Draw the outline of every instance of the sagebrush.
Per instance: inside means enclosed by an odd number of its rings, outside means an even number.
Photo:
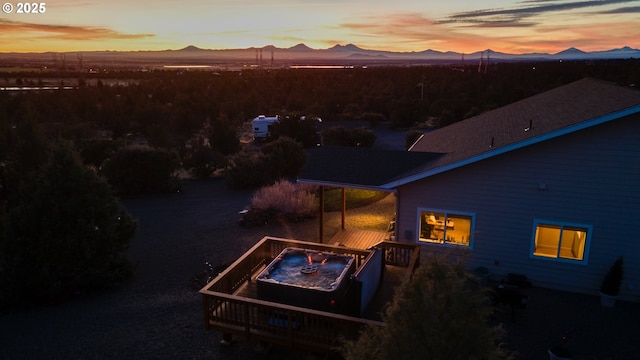
[[[315,194],[314,188],[297,185],[285,180],[280,180],[274,184],[260,189],[255,193],[251,200],[251,206],[252,210],[263,211],[275,211],[280,214],[292,218],[300,219],[313,217],[317,213],[318,207],[318,201]]]

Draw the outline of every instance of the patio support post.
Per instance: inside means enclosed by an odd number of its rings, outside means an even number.
[[[320,206],[319,213],[319,242],[323,244],[324,234],[324,186],[320,186],[319,191],[319,208]]]
[[[346,189],[344,186],[342,189],[342,205],[341,224],[341,229],[344,230],[345,228],[345,224],[346,204]]]

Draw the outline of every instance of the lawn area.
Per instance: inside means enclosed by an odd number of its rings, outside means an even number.
[[[369,205],[382,199],[389,194],[385,192],[357,189],[348,189],[346,191],[346,205],[347,209],[353,209]],[[342,209],[342,188],[332,188],[330,189],[326,189],[324,195],[324,203],[325,211],[338,211]]]

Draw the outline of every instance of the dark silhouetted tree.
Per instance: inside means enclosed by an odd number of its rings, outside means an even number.
[[[255,188],[273,183],[272,171],[266,155],[261,152],[249,152],[243,151],[231,157],[228,164],[225,174],[227,185],[233,189],[240,189]]]
[[[293,139],[286,137],[281,137],[263,146],[260,152],[241,152],[231,158],[225,175],[229,186],[234,189],[253,188],[270,185],[283,178],[295,178],[299,173],[306,160],[306,154],[301,144]]]
[[[504,359],[510,357],[498,342],[502,336],[502,328],[488,324],[491,308],[491,304],[486,292],[470,274],[466,273],[462,263],[451,264],[449,258],[433,256],[425,263],[421,265],[406,286],[401,287],[383,317],[386,326],[369,326],[361,335],[357,341],[347,343],[344,349],[345,358],[350,360],[403,359],[411,360],[416,359]]]
[[[291,115],[293,116],[285,116],[280,118],[279,122],[273,124],[270,128],[270,132],[273,138],[286,137],[293,139],[301,143],[305,147],[317,146],[319,142],[319,135],[317,129],[317,125],[319,121],[315,116],[305,116],[303,117]]]
[[[267,160],[270,165],[271,173],[271,178],[275,181],[284,178],[293,178],[297,176],[302,168],[306,160],[306,154],[301,143],[288,137],[281,137],[263,146],[261,150],[267,156]]]
[[[179,182],[175,175],[180,163],[178,155],[171,151],[145,148],[130,148],[128,149],[123,149],[115,153],[112,158],[106,159],[102,166],[102,172],[109,182],[119,194],[127,196],[154,193],[173,191],[179,189]]]
[[[211,122],[209,139],[210,145],[212,149],[225,155],[236,154],[240,149],[240,143],[236,128],[226,116],[224,115],[218,117],[216,120]]]
[[[118,144],[111,140],[106,139],[104,140],[92,138],[77,143],[84,164],[93,166],[97,168],[101,166],[102,163],[116,152],[118,148]]]
[[[0,285],[3,289],[0,301],[4,306],[39,304],[66,298],[78,292],[91,291],[111,286],[130,275],[132,266],[125,253],[135,232],[136,225],[112,192],[110,186],[93,172],[82,165],[77,154],[66,143],[54,146],[48,160],[36,176],[19,189],[20,202],[8,208],[6,231],[0,245]]]
[[[184,161],[184,165],[185,169],[190,170],[194,176],[201,178],[206,178],[212,175],[213,171],[224,168],[226,164],[226,158],[219,152],[206,145],[199,144],[187,151]]]

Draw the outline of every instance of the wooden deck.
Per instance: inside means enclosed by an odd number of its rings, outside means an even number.
[[[403,282],[406,276],[407,270],[405,267],[390,265],[385,265],[385,270],[384,280],[379,290],[373,300],[361,315],[363,319],[378,321],[382,321],[381,313],[383,313],[387,303],[391,301],[396,290]],[[263,268],[261,268],[253,274],[250,281],[248,281],[239,287],[232,295],[245,298],[258,299],[258,295],[257,284],[255,280]]]
[[[407,281],[419,263],[420,253],[419,245],[388,241],[380,243],[377,247],[386,251],[385,266],[381,287],[360,317],[345,315],[261,300],[256,298],[255,276],[287,247],[300,247],[321,251],[329,251],[350,256],[355,259],[356,273],[362,267],[366,266],[366,260],[372,252],[354,248],[269,237],[265,237],[243,255],[200,291],[202,295],[205,328],[222,332],[224,341],[231,341],[233,336],[239,336],[251,341],[260,341],[339,357],[338,349],[341,339],[354,340],[365,326],[383,326],[380,314],[396,288]]]
[[[329,244],[334,245],[357,249],[368,249],[388,239],[389,237],[388,233],[379,231],[350,229],[342,229],[330,240]]]

